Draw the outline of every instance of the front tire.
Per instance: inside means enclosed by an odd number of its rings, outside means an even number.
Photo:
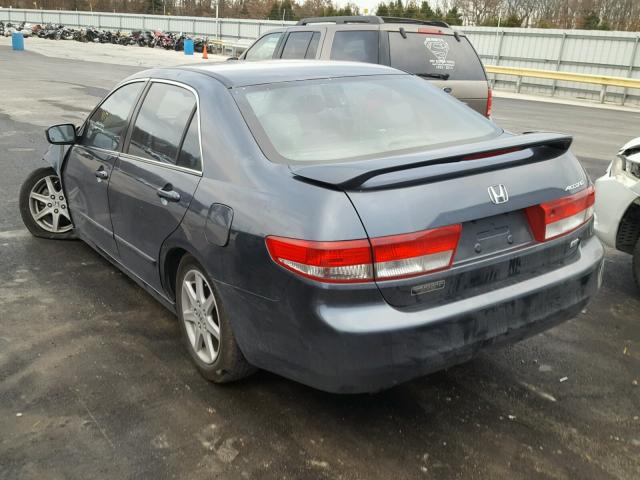
[[[69,239],[74,238],[73,227],[66,198],[59,178],[53,168],[49,167],[38,168],[26,178],[21,187],[19,197],[19,207],[23,222],[32,235],[43,238],[52,239]]]
[[[176,280],[176,298],[177,312],[184,342],[190,355],[198,370],[204,378],[215,383],[226,383],[241,379],[251,374],[255,369],[247,362],[238,346],[220,297],[207,273],[191,255],[185,255],[180,262]]]

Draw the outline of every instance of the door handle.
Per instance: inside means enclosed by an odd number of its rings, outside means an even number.
[[[104,180],[108,179],[109,175],[108,171],[106,171],[103,167],[99,167],[101,168],[95,171],[95,175],[98,179],[102,179]]]
[[[168,186],[169,190],[162,188],[157,189],[157,194],[159,197],[168,201],[175,202],[179,202],[181,197],[179,193],[174,190],[170,190],[171,186]]]

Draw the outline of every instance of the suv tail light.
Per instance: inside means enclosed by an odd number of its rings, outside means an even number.
[[[441,29],[433,27],[419,27],[418,29],[418,33],[425,34],[434,34],[439,35],[444,33]]]
[[[322,282],[333,283],[354,283],[405,278],[422,275],[449,268],[453,261],[462,228],[461,224],[406,234],[367,239],[330,242],[319,242],[270,236],[266,238],[266,245],[272,259],[281,266],[299,275]]]
[[[525,210],[529,223],[533,231],[534,236],[537,241],[544,241],[552,239],[568,233],[576,229],[590,220],[593,214],[595,199],[595,191],[592,185],[575,194],[538,205],[530,207]]]
[[[487,100],[485,116],[488,118],[491,116],[492,112],[492,100],[493,102],[492,89],[488,87]]]

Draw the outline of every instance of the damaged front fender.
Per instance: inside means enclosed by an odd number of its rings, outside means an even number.
[[[61,178],[61,173],[63,164],[66,157],[72,145],[57,145],[51,144],[48,149],[43,156],[43,160],[51,165],[56,172],[59,178]]]

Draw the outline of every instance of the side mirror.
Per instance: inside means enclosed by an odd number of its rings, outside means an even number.
[[[46,136],[49,143],[57,145],[70,145],[75,143],[76,137],[76,132],[74,124],[62,124],[49,127],[46,131]]]

